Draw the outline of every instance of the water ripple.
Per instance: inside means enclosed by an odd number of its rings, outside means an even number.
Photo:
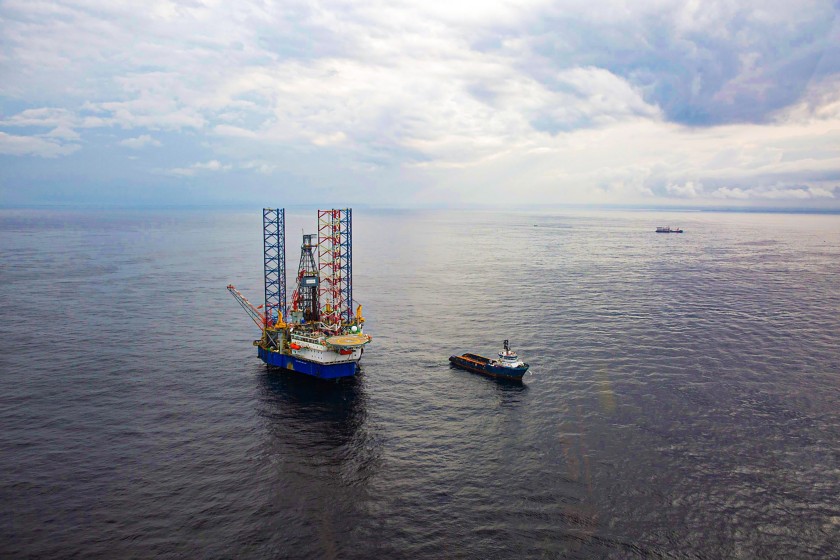
[[[840,550],[840,412],[840,350],[840,224],[835,216],[617,213],[521,214],[356,211],[354,298],[362,302],[374,339],[357,380],[327,384],[265,370],[252,351],[253,327],[223,289],[231,280],[256,300],[261,292],[259,214],[16,212],[1,213],[0,351],[0,465],[2,469],[0,551],[6,557],[85,557],[484,558],[560,557],[581,558],[830,558]],[[447,357],[457,352],[493,353],[506,337],[532,366],[523,384],[502,383],[449,367]],[[312,231],[313,215],[289,213],[287,232]],[[651,231],[659,223],[679,223],[687,233],[664,237]]]

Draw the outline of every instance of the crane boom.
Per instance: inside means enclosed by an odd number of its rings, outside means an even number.
[[[266,316],[255,307],[231,284],[226,287],[230,293],[245,310],[258,327],[265,328],[266,324]]]

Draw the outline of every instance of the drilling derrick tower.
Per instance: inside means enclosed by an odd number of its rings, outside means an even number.
[[[273,327],[278,323],[282,323],[285,316],[286,300],[285,236],[285,209],[263,208],[264,265],[265,293],[264,314],[267,327]]]
[[[293,322],[299,322],[299,318],[307,322],[318,322],[320,318],[319,314],[318,295],[319,280],[318,267],[315,261],[314,252],[316,245],[316,234],[304,234],[303,238],[297,278],[297,286],[292,298],[292,310]]]
[[[347,209],[318,210],[318,265],[320,286],[319,291],[319,308],[321,322],[337,330],[342,324],[353,322],[352,299],[352,209]]]
[[[261,338],[253,342],[259,358],[268,365],[322,379],[335,379],[354,376],[365,347],[373,338],[363,331],[365,321],[359,305],[354,316],[352,308],[352,262],[351,209],[318,211],[318,234],[303,235],[296,287],[292,296],[292,309],[286,309],[285,214],[283,209],[266,209],[263,214],[265,306],[254,307],[232,284],[227,289],[262,331]]]

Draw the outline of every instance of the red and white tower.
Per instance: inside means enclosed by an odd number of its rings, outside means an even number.
[[[352,209],[318,210],[318,256],[320,321],[329,326],[339,326],[343,322],[348,323],[353,321],[352,298]]]

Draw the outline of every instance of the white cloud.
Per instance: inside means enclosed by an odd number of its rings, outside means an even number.
[[[787,64],[809,60],[822,39],[827,2],[809,2],[805,8],[782,3],[683,2],[662,0],[638,6],[621,1],[517,2],[502,0],[454,5],[446,2],[321,2],[316,9],[295,0],[283,4],[149,1],[144,8],[102,0],[10,1],[4,3],[0,29],[9,48],[0,60],[0,98],[35,106],[3,119],[5,153],[63,156],[94,140],[94,129],[118,128],[134,132],[119,144],[134,149],[160,145],[158,130],[176,136],[192,165],[181,165],[165,150],[145,150],[140,158],[158,158],[148,168],[183,177],[212,172],[253,173],[293,172],[305,182],[340,183],[394,173],[393,200],[406,200],[407,183],[416,199],[436,198],[444,188],[466,201],[631,202],[662,198],[690,200],[830,200],[834,191],[829,181],[840,174],[840,87],[836,77],[817,75],[795,102],[760,105],[777,90],[794,91],[800,86],[780,82]],[[752,102],[763,108],[756,119],[721,118],[715,127],[674,123],[679,109],[738,111]]]
[[[146,128],[152,130],[167,130],[200,129],[206,124],[206,119],[196,110],[191,107],[182,105],[170,99],[163,97],[154,97],[142,95],[130,101],[108,102],[92,104],[86,104],[83,108],[98,114],[95,119],[87,122],[86,126],[118,126],[124,129]]]
[[[735,188],[721,187],[710,194],[712,198],[745,200],[752,199],[787,200],[805,200],[834,199],[834,190],[820,187],[798,186],[791,186],[787,187],[779,186],[765,187],[742,188]]]
[[[118,144],[133,149],[141,149],[147,146],[161,146],[161,142],[153,138],[150,135],[146,134],[140,136],[123,140]]]
[[[315,136],[312,140],[312,143],[318,146],[327,146],[335,144],[339,144],[347,139],[346,133],[339,131],[337,132],[319,135]]]
[[[251,161],[243,163],[241,168],[255,171],[260,174],[269,175],[273,173],[277,169],[277,165],[265,162],[257,161]]]
[[[240,127],[228,125],[216,125],[213,130],[217,134],[223,136],[237,137],[241,138],[256,139],[258,138],[258,134],[251,130],[248,130]]]
[[[682,184],[669,183],[666,187],[666,192],[679,198],[695,198],[699,195],[698,191],[702,191],[702,185],[698,184],[697,185],[692,181],[687,181]]]
[[[45,158],[52,158],[71,154],[81,147],[77,144],[64,144],[58,141],[34,136],[21,136],[11,135],[0,131],[0,154],[19,156],[37,156]]]
[[[197,163],[193,165],[193,168],[206,170],[217,171],[223,170],[225,171],[231,169],[231,165],[223,165],[217,160],[213,160],[203,163]]]
[[[812,197],[813,198],[835,198],[835,191],[839,191],[837,192],[840,193],[840,184],[831,188],[825,188],[817,186],[811,186],[807,187],[808,190]]]
[[[228,164],[223,164],[217,160],[211,160],[206,162],[197,162],[187,167],[173,168],[166,171],[165,173],[174,176],[190,177],[195,175],[200,172],[207,172],[228,171],[232,169],[232,165]]]
[[[787,121],[803,123],[815,121],[840,121],[840,80],[840,76],[831,76],[822,80],[818,80],[809,87],[799,101],[779,112],[779,118]],[[840,29],[837,34],[840,40]]]
[[[711,193],[712,198],[745,200],[750,197],[750,193],[740,188],[735,188],[721,187]]]
[[[4,119],[0,121],[0,125],[12,127],[43,127],[70,128],[78,124],[78,119],[74,111],[64,108],[46,107],[25,110],[9,118]]]
[[[66,126],[59,126],[42,136],[52,138],[58,138],[64,140],[74,141],[75,140],[80,140],[80,135],[74,130]]]

